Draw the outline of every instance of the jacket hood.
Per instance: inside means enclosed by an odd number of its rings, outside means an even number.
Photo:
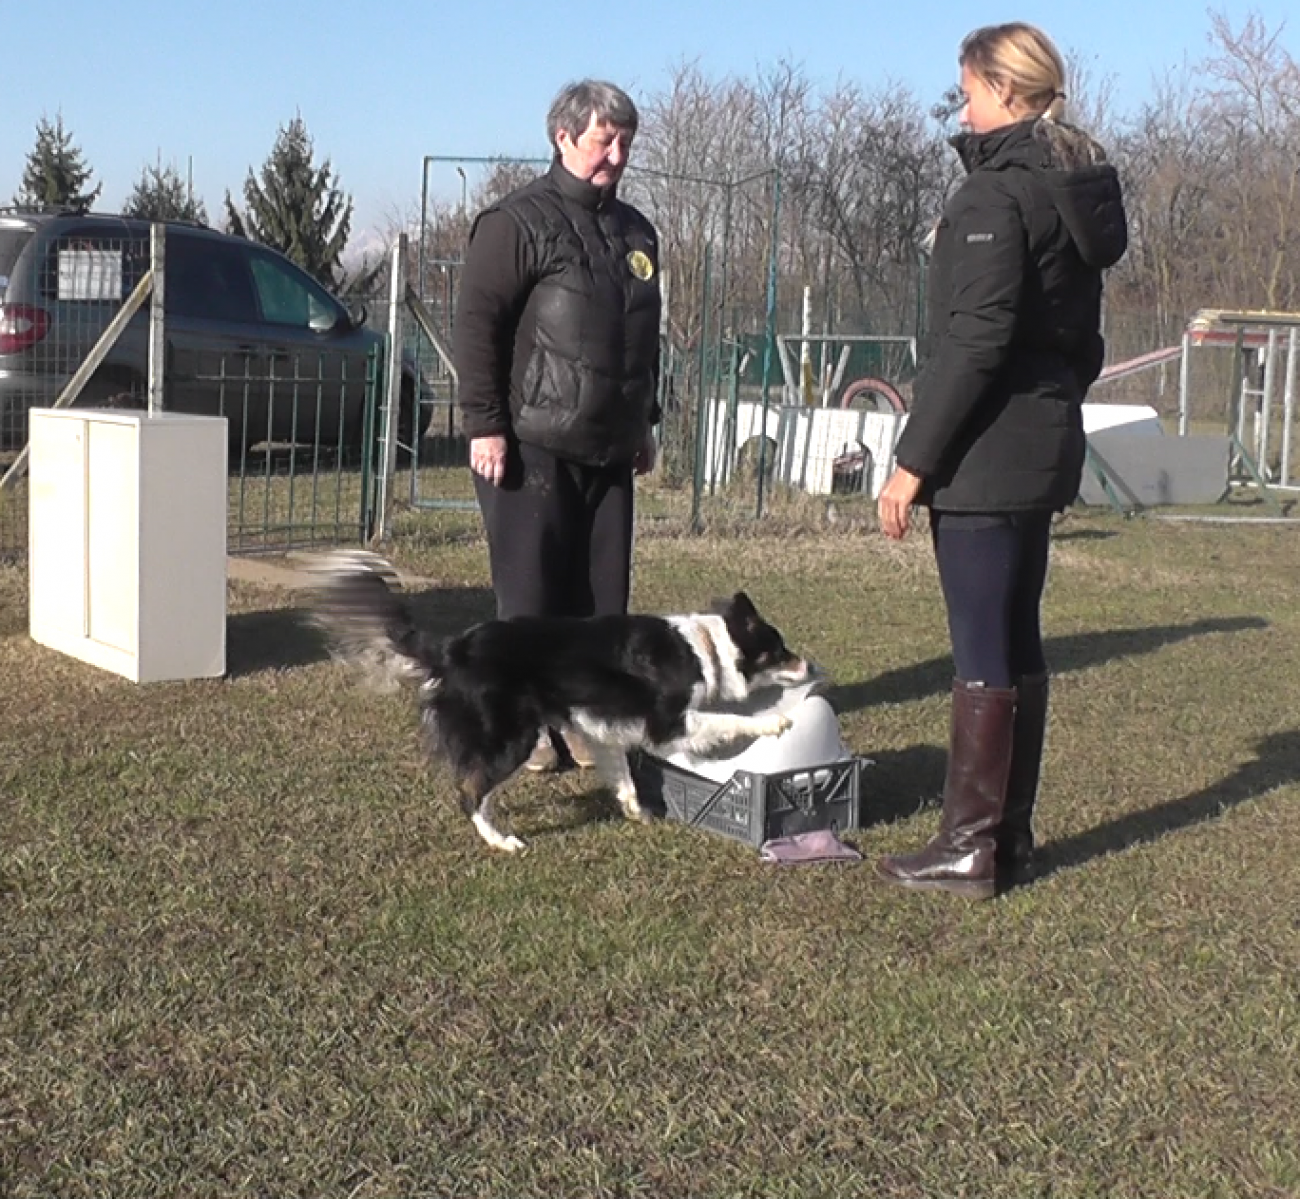
[[[997,170],[1018,167],[1030,170],[1046,189],[1086,264],[1097,269],[1109,268],[1119,261],[1127,247],[1127,225],[1120,182],[1115,168],[1107,162],[1103,148],[1084,131],[1064,123],[1038,117],[983,134],[962,133],[951,140],[968,172],[980,169]]]

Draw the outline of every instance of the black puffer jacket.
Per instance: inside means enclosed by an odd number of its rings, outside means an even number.
[[[596,466],[630,463],[658,415],[656,400],[660,313],[658,244],[652,224],[634,208],[567,172],[557,161],[546,175],[516,191],[479,216],[471,235],[453,334],[464,428],[469,437],[503,433],[577,463]]]
[[[1085,450],[1080,404],[1101,368],[1104,346],[1099,330],[1103,270],[1117,262],[1127,247],[1127,229],[1118,176],[1094,142],[1076,129],[1046,120],[1029,120],[990,133],[954,139],[969,174],[949,202],[938,227],[928,279],[928,329],[911,412],[895,452],[898,463],[924,478],[920,501],[944,511],[993,512],[1064,508],[1077,496]]]

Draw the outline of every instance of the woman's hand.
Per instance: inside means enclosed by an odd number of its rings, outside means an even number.
[[[911,509],[920,490],[923,478],[900,466],[895,469],[878,498],[878,514],[882,531],[886,537],[892,540],[901,540],[909,530]]]
[[[500,486],[505,475],[508,452],[507,437],[500,435],[489,435],[470,439],[470,464],[472,471],[495,486]]]

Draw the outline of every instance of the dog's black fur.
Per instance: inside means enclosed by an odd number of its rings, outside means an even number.
[[[392,568],[372,554],[335,555],[325,566],[315,600],[315,615],[339,656],[367,663],[385,676],[419,684],[426,746],[448,762],[460,788],[463,807],[487,842],[499,848],[517,850],[523,843],[497,832],[491,821],[492,794],[524,764],[545,729],[574,727],[590,741],[598,768],[629,817],[642,817],[625,752],[637,747],[701,752],[740,738],[780,734],[790,722],[779,714],[748,715],[708,710],[709,705],[740,701],[759,686],[794,686],[811,678],[809,664],[787,649],[780,633],[762,618],[743,591],[717,606],[715,613],[680,616],[619,615],[578,619],[525,617],[488,621],[439,643],[417,629],[404,602],[391,586]]]

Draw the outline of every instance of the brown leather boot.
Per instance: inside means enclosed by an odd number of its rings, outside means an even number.
[[[991,688],[955,680],[952,693],[950,749],[944,791],[941,831],[921,851],[906,855],[890,855],[879,860],[876,870],[886,881],[909,888],[942,890],[977,899],[993,898],[997,890],[997,834],[1003,819],[1012,752],[1016,697],[1015,689]]]
[[[1046,674],[1022,677],[1016,685],[1017,699],[1013,733],[1013,747],[1002,827],[998,830],[998,852],[999,886],[1017,886],[1029,881],[1033,871],[1034,838],[1032,820],[1038,790],[1048,711],[1049,679]]]

